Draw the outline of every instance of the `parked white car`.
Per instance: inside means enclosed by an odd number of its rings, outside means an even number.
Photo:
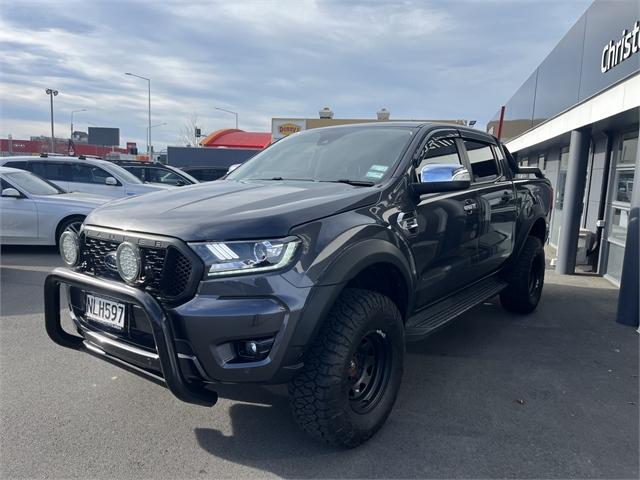
[[[43,245],[55,245],[63,232],[68,229],[78,232],[86,215],[96,207],[112,200],[112,198],[83,193],[67,193],[57,186],[27,171],[0,166],[0,244]]]
[[[176,188],[170,185],[146,184],[132,174],[116,164],[99,159],[57,156],[43,157],[18,156],[1,158],[0,165],[29,171],[53,183],[68,192],[85,192],[113,198],[117,198]]]

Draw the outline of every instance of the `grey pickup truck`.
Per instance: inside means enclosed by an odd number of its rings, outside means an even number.
[[[469,128],[440,124],[385,122],[302,131],[270,146],[219,181],[115,201],[91,212],[79,233],[65,232],[59,248],[67,267],[55,269],[45,281],[45,326],[51,340],[65,347],[83,350],[164,385],[180,400],[205,406],[217,403],[216,383],[288,383],[293,416],[302,429],[319,439],[340,447],[355,447],[369,438],[381,427],[392,410],[401,382],[406,341],[420,340],[479,303],[498,294],[505,309],[524,314],[534,311],[541,297],[545,268],[543,245],[547,237],[552,195],[551,185],[536,168],[519,168],[507,149],[492,136]],[[74,330],[62,328],[60,310],[60,288],[64,287]]]

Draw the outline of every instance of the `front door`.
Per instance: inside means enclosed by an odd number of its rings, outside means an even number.
[[[479,215],[476,195],[471,190],[446,193],[428,194],[414,200],[415,216],[414,230],[408,239],[414,255],[418,276],[416,307],[421,308],[471,282],[473,274],[473,265],[477,252]],[[442,130],[431,134],[421,149],[416,165],[415,181],[419,180],[418,176],[428,165],[452,165],[464,167],[457,139],[459,134],[453,130]]]
[[[0,197],[0,238],[2,243],[15,244],[37,242],[38,234],[38,215],[36,206],[34,201],[23,195],[19,198],[11,197]],[[0,191],[9,188],[16,188],[4,180],[0,178]]]
[[[106,179],[113,176],[105,170],[97,166],[87,164],[71,163],[70,168],[71,176],[69,184],[69,191],[91,193],[102,196],[118,198],[125,196],[124,188],[118,180],[116,185],[110,185],[106,184]]]

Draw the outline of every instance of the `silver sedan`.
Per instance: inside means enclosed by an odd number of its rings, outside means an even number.
[[[63,231],[67,229],[79,230],[86,215],[96,207],[113,199],[84,193],[68,193],[55,185],[27,171],[0,166],[0,244],[41,245],[55,245]]]

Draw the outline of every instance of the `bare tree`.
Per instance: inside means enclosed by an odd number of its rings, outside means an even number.
[[[186,146],[197,146],[200,139],[196,135],[196,129],[200,128],[201,130],[202,127],[199,122],[199,119],[197,113],[193,112],[188,119],[179,130],[179,143]]]

